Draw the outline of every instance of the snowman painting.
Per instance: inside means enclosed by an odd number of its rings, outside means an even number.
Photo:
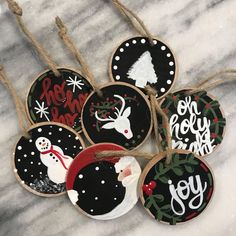
[[[50,180],[57,184],[65,183],[65,179],[67,171],[70,165],[73,160],[70,156],[64,155],[63,150],[59,147],[55,145],[52,145],[50,140],[47,138],[43,137],[39,137],[35,142],[36,147],[40,153],[40,158],[42,163],[48,168],[47,170],[47,174]]]

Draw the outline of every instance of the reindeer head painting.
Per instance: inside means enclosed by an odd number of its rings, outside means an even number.
[[[116,106],[115,109],[116,110],[114,113],[115,117],[108,116],[107,118],[103,118],[99,117],[98,112],[97,110],[95,113],[95,115],[96,119],[102,122],[107,122],[101,127],[104,129],[114,129],[119,133],[120,133],[126,137],[124,138],[131,139],[133,136],[133,134],[131,130],[130,120],[127,118],[130,116],[131,112],[131,108],[130,106],[126,108],[125,107],[125,99],[119,95],[115,95],[113,96],[119,99],[120,99],[122,104],[120,109],[119,110]]]

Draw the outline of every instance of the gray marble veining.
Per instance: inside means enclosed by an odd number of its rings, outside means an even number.
[[[212,202],[203,214],[191,222],[173,227],[156,222],[148,216],[140,203],[126,215],[115,220],[104,222],[92,220],[80,214],[71,204],[66,195],[56,198],[48,199],[37,197],[23,189],[17,182],[14,176],[11,165],[12,150],[20,134],[13,102],[7,92],[0,85],[0,167],[0,235],[19,236],[44,235],[96,235],[100,236],[117,235],[121,236],[130,235],[185,235],[220,236],[227,235],[232,236],[236,234],[236,147],[235,143],[236,133],[236,102],[235,84],[227,84],[211,91],[220,101],[224,108],[227,121],[227,131],[222,145],[211,155],[206,158],[215,173],[216,189]],[[124,3],[137,13],[143,20],[152,33],[170,45],[175,53],[179,67],[179,77],[176,84],[176,88],[194,84],[199,79],[222,69],[236,67],[236,51],[235,47],[236,37],[236,0],[185,0],[177,1],[165,0],[134,1],[128,0]],[[57,15],[61,17],[67,25],[71,35],[87,60],[93,73],[100,84],[108,82],[108,62],[115,47],[129,36],[136,35],[135,31],[117,11],[109,0],[73,0],[65,1],[53,0],[49,1],[43,0],[34,1],[24,0],[18,0],[24,11],[24,20],[31,31],[45,47],[58,65],[66,65],[79,68],[73,57],[65,48],[58,37],[54,19]],[[3,64],[10,78],[23,100],[35,76],[47,67],[40,59],[34,49],[19,30],[12,14],[10,14],[4,0],[0,0],[0,64]],[[149,140],[142,150],[154,151],[153,143]]]

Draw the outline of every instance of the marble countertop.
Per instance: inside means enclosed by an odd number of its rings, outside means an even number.
[[[39,235],[94,235],[99,236],[118,235],[122,236],[129,235],[166,235],[219,236],[236,234],[236,147],[235,143],[236,135],[236,102],[235,84],[227,84],[211,91],[219,100],[224,109],[227,120],[227,131],[223,142],[217,150],[206,158],[213,170],[215,176],[216,188],[212,202],[203,214],[196,219],[188,223],[176,226],[170,226],[155,222],[142,207],[140,203],[126,215],[115,220],[103,222],[90,219],[80,214],[73,206],[66,195],[55,198],[41,198],[28,192],[19,185],[14,176],[11,165],[11,158],[13,147],[20,135],[14,105],[8,93],[0,85],[0,167],[0,235],[18,236]],[[204,77],[224,68],[236,68],[236,50],[235,46],[236,38],[236,0],[183,0],[179,1],[163,0],[135,0],[122,1],[139,15],[153,34],[161,38],[171,46],[175,53],[179,67],[179,77],[175,88],[193,84],[201,77]],[[53,57],[58,65],[67,65],[77,68],[78,66],[71,54],[64,48],[58,37],[54,21],[55,16],[60,16],[68,26],[71,35],[81,50],[88,62],[99,84],[108,81],[108,63],[111,53],[118,44],[128,37],[136,34],[135,30],[131,27],[108,0],[75,0],[65,1],[53,0],[49,1],[43,0],[34,1],[26,0],[18,0],[24,10],[24,19],[31,31],[46,48]],[[18,91],[23,100],[30,84],[38,73],[47,68],[37,55],[34,49],[18,29],[14,17],[9,12],[5,2],[0,0],[0,64],[4,65],[9,77]],[[147,151],[154,151],[153,143],[149,140],[141,149]]]

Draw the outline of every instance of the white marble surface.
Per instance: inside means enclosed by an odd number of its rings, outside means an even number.
[[[196,219],[186,224],[175,226],[170,226],[155,222],[139,204],[128,214],[116,220],[101,222],[87,218],[79,213],[68,200],[66,195],[60,197],[48,199],[37,197],[23,189],[16,181],[11,166],[11,155],[14,144],[20,135],[13,103],[7,92],[0,86],[0,180],[0,235],[19,236],[44,235],[96,235],[100,236],[151,235],[192,235],[211,236],[236,235],[236,147],[235,143],[236,135],[236,85],[232,83],[211,91],[220,101],[225,111],[227,119],[227,131],[222,145],[211,155],[207,159],[215,173],[216,188],[212,202],[205,212]],[[132,1],[126,0],[124,2],[142,18],[152,33],[158,36],[170,45],[175,52],[179,66],[179,76],[176,88],[195,83],[199,77],[203,77],[227,67],[236,67],[236,51],[235,47],[236,37],[236,0],[151,0],[147,1],[141,0]],[[54,18],[57,14],[65,21],[74,39],[82,51],[99,83],[108,81],[108,61],[112,52],[116,45],[129,36],[135,35],[135,31],[116,10],[108,0],[71,0],[67,1],[51,0],[18,0],[24,10],[24,18],[28,26],[34,34],[45,46],[58,64],[78,67],[72,56],[62,45],[57,35],[57,30],[54,24]],[[35,76],[46,67],[36,54],[33,48],[18,29],[14,17],[9,13],[5,1],[0,0],[0,63],[4,65],[9,75],[20,95],[24,99],[30,84]],[[153,146],[150,141],[141,150],[153,151]]]

